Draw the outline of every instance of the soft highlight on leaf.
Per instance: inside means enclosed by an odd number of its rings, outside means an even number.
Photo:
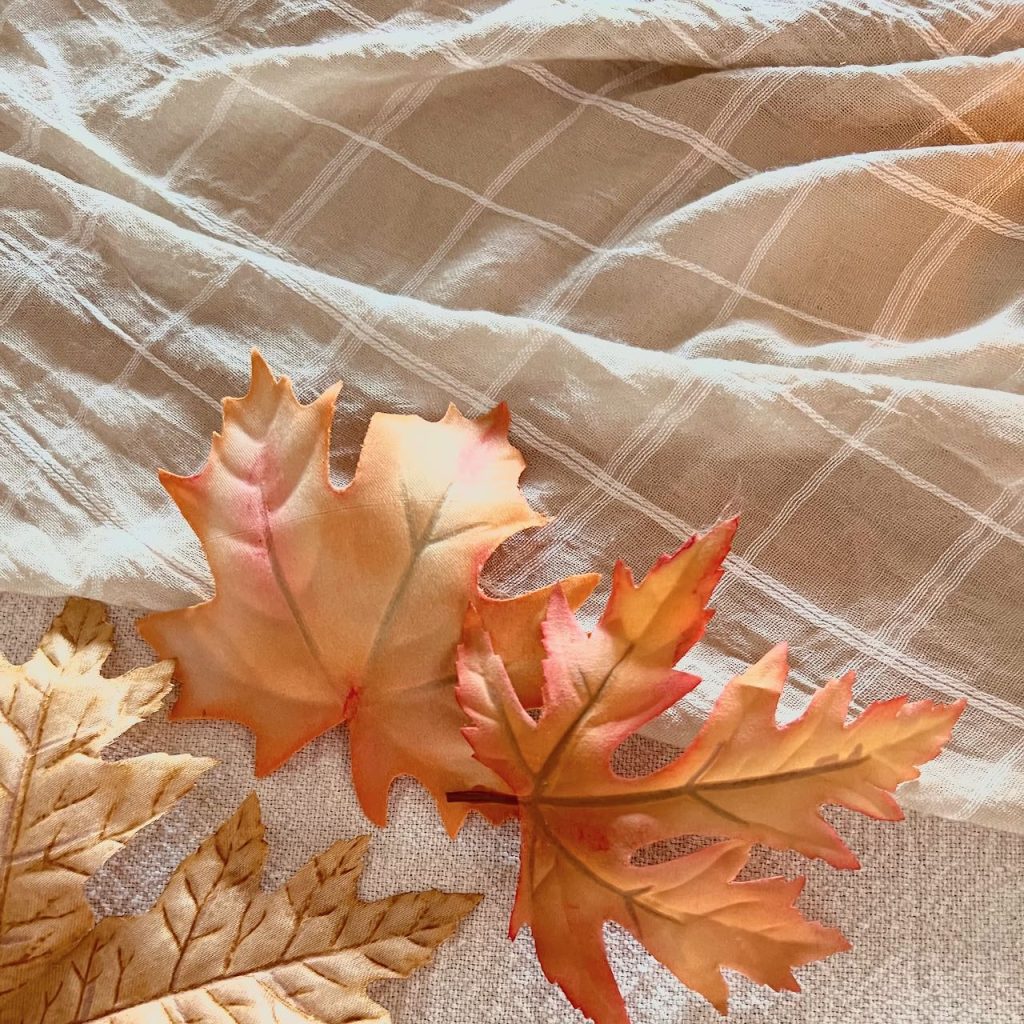
[[[345,721],[350,731],[354,782],[362,806],[373,822],[385,824],[389,786],[400,774],[416,777],[434,796],[449,832],[457,831],[468,809],[445,802],[444,792],[458,786],[501,784],[473,758],[459,731],[463,720],[454,696],[454,656],[466,607],[477,599],[499,635],[509,637],[507,652],[527,698],[537,697],[536,631],[552,588],[502,601],[480,595],[478,573],[494,549],[508,536],[546,521],[531,509],[517,488],[524,460],[507,439],[509,415],[504,405],[473,421],[451,407],[438,423],[407,415],[377,414],[371,419],[353,481],[339,490],[330,481],[329,446],[331,419],[340,384],[305,407],[296,400],[289,379],[276,380],[257,352],[253,352],[251,388],[245,398],[224,400],[224,422],[204,469],[190,478],[161,473],[163,483],[201,541],[217,587],[212,601],[141,620],[140,631],[161,655],[175,658],[182,691],[171,717],[231,719],[246,725],[256,734],[256,774],[267,775],[318,734]],[[598,578],[584,575],[563,581],[564,594],[575,607],[587,598]],[[498,821],[509,812],[490,807],[489,816]]]
[[[622,777],[612,769],[612,756],[625,740],[699,683],[672,666],[701,636],[711,614],[706,608],[736,526],[728,521],[660,560],[638,586],[626,566],[618,565],[605,614],[591,635],[583,631],[563,595],[554,592],[543,628],[545,657],[540,718],[528,715],[478,612],[468,614],[458,658],[458,698],[471,723],[464,730],[478,758],[503,779],[509,792],[456,791],[451,800],[518,806],[522,832],[521,874],[510,929],[530,925],[544,972],[597,1024],[625,1024],[628,1015],[608,963],[601,929],[607,921],[627,929],[681,980],[726,1013],[728,992],[721,970],[729,967],[776,989],[799,989],[792,969],[849,947],[839,932],[805,919],[793,905],[804,883],[777,878],[736,883],[754,841],[827,859],[838,867],[856,867],[856,859],[821,816],[822,805],[837,804],[884,819],[902,815],[891,793],[900,782],[917,777],[917,766],[937,755],[964,706],[897,700],[876,704],[848,724],[852,676],[826,683],[800,719],[781,727],[775,711],[786,676],[785,650],[779,647],[726,687],[697,737],[672,763],[644,777]],[[654,843],[689,833],[727,840],[653,866],[634,866],[633,855]]]
[[[367,903],[358,900],[357,887],[368,843],[367,837],[340,842],[313,859],[277,891],[264,893],[259,886],[267,853],[257,798],[252,794],[220,829],[179,865],[154,907],[138,917],[106,918],[32,986],[0,1006],[0,1018],[7,1024],[164,1024],[168,1022],[310,1024],[365,1024],[390,1020],[388,1013],[366,993],[373,982],[405,977],[430,959],[434,949],[449,937],[480,897],[431,891],[407,893]]]
[[[102,760],[102,750],[125,731],[157,710],[171,688],[172,664],[165,662],[139,668],[117,678],[105,678],[100,672],[112,649],[113,628],[99,603],[72,597],[50,626],[33,657],[18,667],[0,656],[0,985],[0,996],[18,990],[93,927],[93,915],[83,892],[87,881],[133,834],[168,811],[214,762],[206,758],[156,753],[118,760]]]
[[[702,730],[679,759],[631,786],[630,809],[657,818],[666,837],[683,833],[735,837],[824,859],[837,868],[856,869],[860,862],[819,812],[824,805],[843,806],[877,819],[900,820],[904,815],[892,794],[900,783],[918,778],[918,767],[939,754],[966,703],[961,700],[946,706],[902,697],[872,704],[853,721],[848,722],[854,675],[827,682],[817,690],[803,716],[781,727],[775,717],[787,674],[786,648],[780,645],[726,686]],[[605,796],[595,791],[589,797],[600,802]],[[614,789],[604,795],[617,799]]]

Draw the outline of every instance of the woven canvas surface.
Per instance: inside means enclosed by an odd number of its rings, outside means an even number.
[[[438,824],[431,799],[408,779],[398,783],[391,803],[389,829],[375,829],[361,813],[349,780],[347,745],[337,729],[319,739],[274,775],[255,784],[251,774],[252,741],[244,729],[222,723],[167,723],[161,715],[135,728],[108,750],[111,758],[158,750],[213,756],[220,762],[179,806],[134,839],[88,885],[93,904],[100,913],[137,913],[149,907],[177,862],[230,815],[253,787],[259,792],[270,845],[267,885],[278,885],[312,856],[340,838],[373,835],[362,894],[369,898],[426,886],[487,895],[429,966],[402,982],[377,986],[373,993],[400,1024],[583,1024],[584,1019],[541,974],[528,931],[511,943],[506,932],[519,861],[515,825],[494,830],[474,816],[454,843]],[[1015,1024],[1024,1018],[1024,989],[1020,986],[1021,925],[1024,920],[1024,837],[912,813],[905,823],[875,823],[848,812],[831,816],[863,863],[859,872],[839,871],[798,858],[756,849],[749,874],[809,877],[799,905],[806,915],[842,929],[855,949],[797,971],[802,994],[772,993],[731,972],[731,1022],[752,1024]],[[715,1024],[723,1019],[699,997],[687,991],[622,930],[606,928],[610,956],[635,1024]],[[0,649],[14,662],[26,659],[62,602],[6,593],[0,596]],[[112,676],[153,658],[133,630],[135,611],[114,609],[117,647],[105,671]]]

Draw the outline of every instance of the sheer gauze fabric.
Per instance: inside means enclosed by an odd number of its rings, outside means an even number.
[[[450,399],[471,414],[508,400],[530,500],[555,522],[505,545],[487,572],[498,592],[510,593],[623,558],[640,572],[694,531],[736,511],[743,520],[708,636],[686,662],[706,683],[652,733],[678,741],[728,677],[784,638],[794,659],[790,713],[826,678],[856,668],[859,705],[900,693],[970,704],[948,752],[902,795],[911,807],[1024,831],[1024,558],[1024,4],[1000,2],[834,3],[421,3],[219,0],[10,0],[0,12],[0,561],[6,589],[43,596],[78,593],[137,608],[170,608],[207,596],[211,585],[198,545],[157,483],[156,467],[191,473],[203,462],[222,396],[244,393],[253,344],[309,398],[339,378],[346,380],[334,435],[336,477],[350,473],[373,409],[440,415]]]

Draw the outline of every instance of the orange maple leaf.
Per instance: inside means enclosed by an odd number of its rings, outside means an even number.
[[[592,634],[584,633],[563,596],[555,591],[543,629],[546,658],[539,720],[526,713],[477,613],[470,611],[458,660],[458,697],[472,724],[464,730],[480,761],[499,774],[513,793],[454,792],[449,799],[517,804],[522,822],[522,862],[511,932],[529,923],[543,968],[575,1005],[601,1024],[623,1024],[629,1019],[606,958],[602,930],[607,920],[626,928],[685,983],[725,1013],[728,992],[720,970],[729,967],[776,989],[799,990],[791,969],[849,947],[840,933],[805,919],[793,905],[804,879],[735,882],[754,841],[826,859],[838,867],[856,867],[858,862],[819,813],[823,804],[842,805],[878,818],[903,817],[890,792],[938,753],[965,704],[907,703],[905,697],[873,705],[847,725],[852,676],[824,684],[801,719],[779,727],[774,717],[787,670],[785,648],[778,648],[726,686],[700,734],[671,764],[646,776],[626,779],[612,770],[611,756],[629,735],[673,704],[700,681],[672,667],[700,637],[711,614],[705,607],[736,527],[729,521],[659,561],[641,584],[619,563],[606,610]],[[697,852],[650,866],[633,866],[637,850],[687,833],[729,838]]]
[[[378,824],[386,823],[388,789],[397,775],[413,775],[436,797],[444,823],[453,834],[465,818],[466,808],[444,802],[445,790],[467,785],[501,783],[473,757],[459,730],[464,722],[454,696],[454,656],[466,607],[474,600],[495,635],[524,697],[539,694],[540,626],[552,587],[507,600],[488,598],[478,590],[478,572],[500,541],[525,528],[544,524],[517,489],[524,459],[507,441],[508,412],[504,404],[477,420],[466,419],[452,406],[438,423],[407,415],[375,414],[369,426],[354,478],[345,489],[332,486],[329,465],[330,430],[339,384],[305,407],[296,400],[288,377],[276,380],[259,354],[253,351],[251,390],[241,399],[224,399],[223,432],[214,435],[210,457],[201,472],[185,478],[161,471],[161,481],[201,540],[217,586],[212,600],[189,608],[147,616],[138,624],[142,634],[162,656],[175,658],[182,691],[170,717],[230,719],[246,725],[256,734],[256,774],[269,774],[315,736],[344,721],[349,726],[355,787],[365,812]],[[589,595],[599,577],[587,575],[563,581],[568,600],[576,607]],[[506,807],[486,811],[494,821],[509,815]]]

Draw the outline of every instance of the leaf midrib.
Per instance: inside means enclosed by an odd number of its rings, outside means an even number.
[[[368,675],[373,664],[380,656],[398,609],[414,577],[425,551],[434,544],[478,527],[479,523],[471,523],[460,529],[440,537],[435,537],[434,533],[448,501],[452,486],[451,481],[436,499],[429,519],[422,531],[417,534],[408,512],[414,503],[406,493],[403,480],[402,485],[402,505],[405,510],[410,548],[406,563],[386,605],[377,621],[375,632],[362,667],[362,676]],[[260,506],[262,533],[272,574],[304,644],[323,676],[331,692],[336,692],[336,679],[328,667],[322,650],[307,621],[297,598],[291,587],[277,553],[269,505],[264,490],[260,487]]]
[[[585,676],[583,681],[589,695],[576,716],[559,737],[535,775],[535,790],[541,794],[546,790],[551,776],[585,718],[600,699],[603,693],[619,668],[637,646],[635,642],[626,645],[616,662],[609,668],[595,689],[591,692]]]
[[[14,853],[20,840],[22,825],[28,802],[28,796],[42,738],[49,712],[53,691],[52,687],[44,691],[35,731],[26,756],[22,764],[14,806],[10,820],[3,860],[3,871],[0,877],[0,914],[5,907],[12,873],[16,860]]]
[[[398,608],[412,580],[423,554],[434,541],[433,535],[449,497],[452,486],[451,481],[436,500],[429,519],[421,533],[414,540],[414,528],[409,512],[411,505],[402,479],[401,488],[410,546],[407,562],[378,621],[374,636],[364,664],[364,674],[368,674],[371,667],[379,656]]]
[[[334,688],[331,674],[325,663],[321,649],[311,631],[296,597],[287,579],[277,553],[269,507],[264,489],[260,486],[260,505],[262,536],[267,553],[269,565],[276,584],[283,597],[299,633],[308,651],[322,673],[332,693]]]
[[[603,807],[658,802],[698,795],[703,792],[726,791],[773,784],[831,773],[858,766],[870,760],[870,755],[861,755],[843,760],[786,771],[707,782],[689,782],[676,786],[657,790],[588,796],[580,794],[572,794],[561,796],[542,796],[528,802],[540,805],[557,806]],[[634,781],[627,777],[622,777],[623,782]]]
[[[681,911],[670,913],[657,907],[641,898],[650,891],[650,886],[632,890],[622,888],[609,879],[598,873],[572,852],[549,826],[543,815],[538,812],[536,816],[538,824],[551,844],[570,864],[596,884],[608,890],[624,901],[637,926],[638,933],[642,931],[636,918],[634,907],[638,906],[645,912],[674,924],[683,925],[689,920],[714,918],[714,913],[688,913]],[[729,904],[731,910],[736,904]],[[642,934],[636,936],[642,940]]]
[[[402,938],[411,940],[408,934],[401,933],[368,939],[360,945],[354,945],[317,952],[311,952],[260,966],[224,974],[183,988],[144,998],[138,1002],[120,1004],[100,1013],[100,1015],[66,1020],[63,1024],[98,1024],[118,1014],[205,990],[220,984],[241,979],[258,978],[259,974],[270,973],[298,965],[308,967],[307,961],[355,952],[392,973],[399,973],[361,952],[363,948],[391,938]],[[354,992],[365,992],[365,990],[349,989],[340,982],[331,982],[339,987]],[[290,998],[279,997],[284,1002],[290,1002]]]

